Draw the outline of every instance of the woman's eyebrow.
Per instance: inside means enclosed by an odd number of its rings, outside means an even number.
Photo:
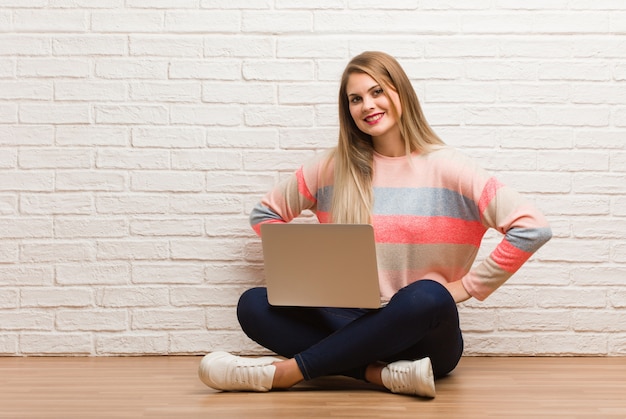
[[[375,89],[381,87],[377,84],[375,85],[374,85],[367,90],[367,92],[369,92]],[[355,96],[359,96],[359,94],[355,93],[348,93],[347,97]]]

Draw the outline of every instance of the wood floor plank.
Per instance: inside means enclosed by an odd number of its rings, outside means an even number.
[[[436,418],[626,418],[626,358],[501,358],[465,357],[451,376],[437,381],[437,397],[433,400],[392,394],[367,384],[340,377],[328,377],[304,383],[291,390],[266,393],[220,393],[206,387],[197,379],[196,371],[200,361],[200,357],[170,357],[18,358],[0,358],[0,418],[127,418],[143,417],[172,418],[404,418],[409,417]]]

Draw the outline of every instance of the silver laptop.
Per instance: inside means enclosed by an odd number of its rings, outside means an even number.
[[[381,308],[381,302],[373,226],[361,224],[323,224],[271,223],[261,225],[261,233],[268,298],[271,305],[281,306],[330,307],[357,308]]]

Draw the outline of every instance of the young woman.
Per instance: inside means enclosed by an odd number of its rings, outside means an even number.
[[[325,308],[275,307],[269,305],[265,288],[251,288],[240,297],[237,312],[242,329],[254,341],[285,358],[243,358],[222,351],[206,355],[200,365],[199,374],[202,381],[212,388],[229,391],[265,391],[288,388],[301,381],[327,375],[345,375],[377,384],[393,392],[428,397],[435,397],[434,379],[452,372],[462,355],[463,343],[456,304],[472,297],[483,300],[507,280],[538,249],[551,237],[551,231],[543,215],[514,191],[496,180],[463,154],[444,144],[427,123],[408,77],[395,59],[382,52],[365,52],[352,59],[343,73],[339,94],[339,138],[337,147],[321,157],[307,163],[267,194],[251,213],[251,225],[259,235],[262,223],[287,223],[306,209],[313,210],[321,223],[368,223],[374,225],[382,298],[388,302],[383,308],[374,310]],[[483,235],[491,227],[504,235],[500,243],[482,263],[473,266]]]

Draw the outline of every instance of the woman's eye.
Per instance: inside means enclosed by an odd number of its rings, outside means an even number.
[[[383,93],[383,89],[379,88],[380,89],[376,89],[374,92],[374,95],[377,96],[378,96]]]
[[[361,98],[357,96],[355,96],[351,98],[350,102],[353,103],[357,103],[359,102]]]

